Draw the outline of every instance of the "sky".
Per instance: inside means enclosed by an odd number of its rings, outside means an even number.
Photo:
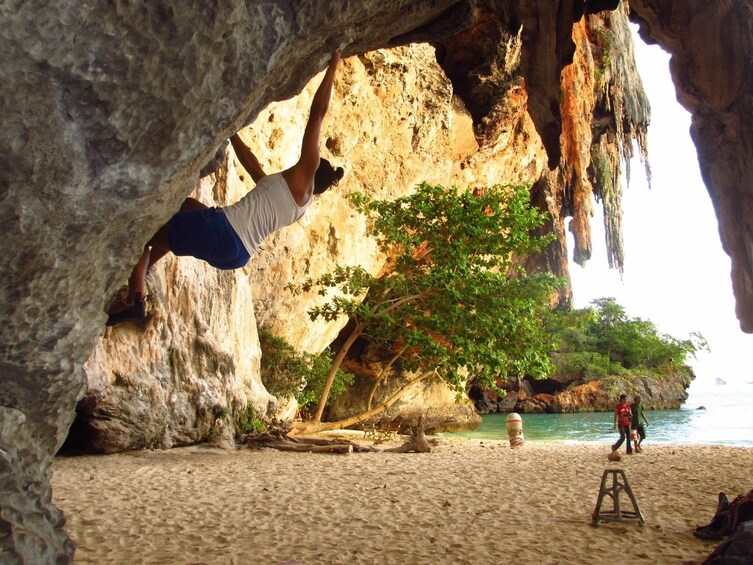
[[[639,72],[651,106],[651,121],[648,131],[648,148],[653,180],[649,189],[643,166],[638,158],[631,162],[631,178],[628,186],[623,178],[623,212],[624,276],[608,268],[600,202],[595,205],[596,215],[592,220],[593,234],[593,255],[583,268],[570,261],[575,308],[584,308],[597,298],[614,297],[630,317],[650,320],[663,332],[679,339],[688,339],[691,332],[700,332],[708,341],[711,351],[688,359],[697,376],[695,386],[712,384],[719,378],[730,384],[753,382],[753,335],[743,333],[735,316],[735,306],[730,277],[730,259],[722,249],[713,207],[699,170],[696,151],[689,134],[690,114],[678,103],[669,72],[669,55],[657,46],[646,45],[634,31],[635,54]]]

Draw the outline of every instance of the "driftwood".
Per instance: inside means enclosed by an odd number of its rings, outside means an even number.
[[[383,443],[395,438],[400,432],[401,425],[396,422],[392,422],[379,426],[374,425],[369,429],[364,429],[364,436],[365,440],[370,438],[374,440],[374,443]]]
[[[429,453],[431,450],[431,444],[436,445],[438,440],[428,440],[425,436],[425,432],[434,429],[439,426],[448,423],[447,420],[436,420],[428,422],[424,422],[424,418],[422,414],[417,425],[408,427],[407,438],[403,445],[393,448],[384,450],[385,452],[406,453],[414,452],[417,453]]]
[[[291,428],[290,424],[276,422],[263,432],[244,435],[238,442],[252,448],[268,447],[284,451],[346,454],[354,452],[361,452],[426,453],[431,452],[431,446],[438,444],[436,439],[426,439],[425,433],[443,424],[452,423],[445,420],[436,420],[425,422],[422,415],[417,425],[408,427],[406,441],[400,446],[384,450],[339,438],[331,439],[307,437],[298,435],[290,436],[289,432]]]
[[[310,438],[298,436],[292,437],[288,435],[289,427],[283,424],[273,424],[265,432],[244,435],[239,442],[253,448],[267,447],[285,451],[323,453],[333,453],[346,454],[354,452],[375,452],[380,450],[375,448],[361,445],[356,443],[341,439]]]
[[[337,453],[348,454],[353,452],[353,445],[334,443],[330,445],[315,445],[289,441],[266,442],[265,446],[284,451],[323,453]]]

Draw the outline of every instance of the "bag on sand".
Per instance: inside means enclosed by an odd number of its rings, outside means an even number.
[[[704,526],[699,526],[694,530],[693,535],[701,539],[712,540],[721,540],[726,536],[730,535],[735,532],[740,524],[749,520],[753,520],[753,489],[746,496],[739,495],[730,503],[725,493],[720,492],[718,496],[718,503],[716,512],[710,523]]]
[[[713,552],[704,560],[703,565],[750,565],[753,561],[753,521],[746,521],[741,523],[737,530],[726,540],[719,544]]]

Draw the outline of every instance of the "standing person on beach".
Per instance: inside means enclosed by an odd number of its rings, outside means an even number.
[[[627,454],[632,454],[632,447],[630,438],[632,417],[631,407],[627,402],[627,394],[620,394],[619,403],[615,405],[614,418],[614,429],[618,429],[620,434],[619,440],[611,446],[613,452],[618,450],[622,443],[626,441],[626,450]]]
[[[649,425],[649,423],[645,415],[644,407],[642,403],[642,399],[640,395],[636,395],[634,398],[634,402],[631,406],[632,418],[632,429],[636,431],[636,438],[634,444],[634,449],[636,453],[642,452],[641,445],[646,436],[645,428]],[[645,427],[642,422],[641,419],[645,422]]]
[[[332,52],[327,70],[312,100],[309,116],[303,135],[300,157],[294,165],[284,171],[267,175],[250,149],[242,142],[237,133],[230,139],[239,161],[258,185],[234,204],[223,208],[209,207],[194,198],[186,199],[180,209],[147,243],[142,254],[129,279],[127,294],[124,299],[114,301],[108,309],[107,325],[114,325],[124,321],[141,322],[146,320],[145,304],[146,274],[155,263],[169,252],[179,256],[191,256],[203,260],[218,269],[229,270],[243,267],[265,238],[274,232],[295,222],[304,214],[314,195],[321,194],[340,180],[344,172],[342,168],[335,169],[327,160],[320,157],[319,144],[322,123],[329,107],[336,69],[340,58],[340,50]]]

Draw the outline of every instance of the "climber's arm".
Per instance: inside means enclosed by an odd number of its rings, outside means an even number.
[[[257,182],[266,175],[257,158],[245,143],[240,138],[236,132],[230,139],[232,145],[238,159],[243,167],[251,176],[254,181]]]
[[[328,110],[337,66],[340,59],[340,54],[339,50],[332,53],[329,64],[321,83],[313,97],[308,120],[304,132],[300,157],[298,161],[288,172],[287,180],[291,190],[294,194],[301,193],[301,195],[310,189],[316,172],[319,166],[320,157],[319,144],[322,124]]]

